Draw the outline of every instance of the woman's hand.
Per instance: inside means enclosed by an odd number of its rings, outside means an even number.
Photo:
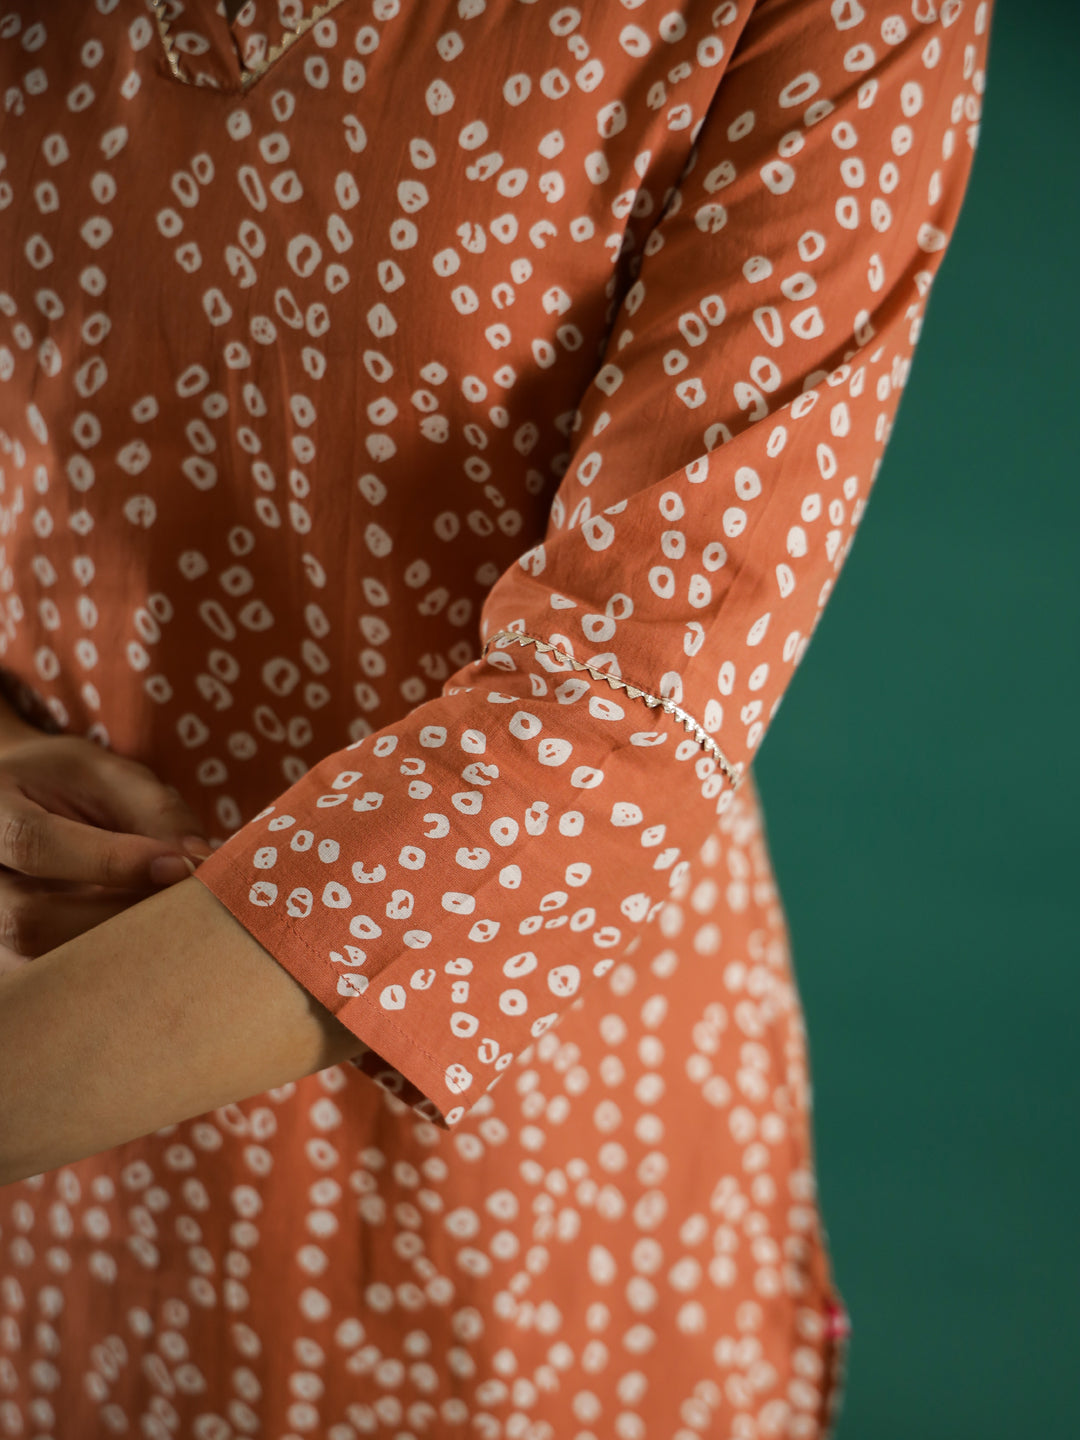
[[[18,967],[97,926],[167,885],[188,876],[211,849],[200,835],[200,822],[175,789],[161,782],[150,768],[81,737],[50,734],[8,716],[0,731],[0,973]],[[153,862],[165,859],[160,869]]]

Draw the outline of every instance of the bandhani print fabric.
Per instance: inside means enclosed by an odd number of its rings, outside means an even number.
[[[47,731],[83,735],[145,763],[196,807],[215,848],[197,876],[269,953],[359,1038],[357,1059],[0,1190],[0,1436],[442,1440],[826,1440],[840,1408],[848,1326],[817,1203],[804,1020],[751,766],[849,553],[894,423],[933,283],[959,216],[977,141],[991,13],[987,0],[455,0],[248,0],[232,21],[208,0],[4,0],[0,5],[0,679],[9,702]]]

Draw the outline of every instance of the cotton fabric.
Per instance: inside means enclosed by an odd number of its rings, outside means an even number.
[[[519,0],[249,0],[231,24],[206,0],[16,0],[0,17],[0,407],[4,693],[27,717],[142,760],[196,808],[215,847],[198,880],[368,1048],[355,1060],[0,1191],[0,1436],[472,1437],[553,1440],[825,1437],[840,1403],[847,1325],[816,1196],[806,1042],[787,933],[751,766],[848,555],[897,412],[932,285],[958,217],[977,138],[991,7],[966,0],[631,0],[577,7]]]

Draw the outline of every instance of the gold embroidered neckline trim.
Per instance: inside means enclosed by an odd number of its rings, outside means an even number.
[[[316,23],[340,4],[344,0],[324,0],[307,15],[295,29],[285,31],[282,41],[269,49],[264,59],[251,69],[243,68],[241,72],[241,88],[244,93],[268,72],[281,56]],[[184,75],[179,54],[171,33],[171,26],[165,14],[166,0],[149,0],[156,22],[160,38],[172,75],[183,83],[191,83]]]
[[[639,698],[650,708],[659,707],[679,721],[707,753],[711,755],[730,782],[733,789],[737,789],[743,777],[743,766],[729,761],[705,729],[693,716],[670,700],[653,694],[644,688],[613,676],[590,662],[579,660],[554,644],[523,632],[500,629],[484,641],[480,659],[485,658],[490,647],[497,641],[502,640],[513,643],[534,645],[539,652],[550,652],[565,660],[576,669],[584,670],[594,677],[605,681],[614,688],[623,690],[632,698]]]
[[[183,82],[188,83],[182,73],[176,48],[171,36],[169,22],[164,13],[164,6],[165,0],[149,0],[153,12],[159,35],[171,72],[175,78]]]

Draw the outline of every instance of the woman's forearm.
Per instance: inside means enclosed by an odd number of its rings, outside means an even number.
[[[209,890],[192,877],[152,896],[0,980],[0,1185],[42,1172],[298,1078],[361,1053],[365,1046],[314,999],[245,929]]]

